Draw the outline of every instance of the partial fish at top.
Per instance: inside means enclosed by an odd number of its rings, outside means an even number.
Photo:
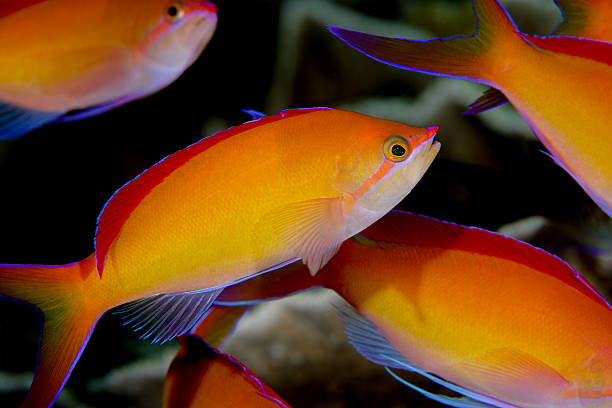
[[[197,59],[213,35],[217,21],[217,8],[212,2],[201,0],[168,1],[164,0],[0,0],[0,139],[13,139],[49,122],[76,120],[99,114],[138,98],[152,94],[172,83]]]
[[[525,119],[556,162],[570,174],[603,211],[612,217],[612,133],[609,122],[612,115],[612,43],[568,37],[537,37],[520,33],[502,6],[495,0],[474,0],[474,8],[478,17],[478,32],[472,36],[460,36],[443,39],[419,40],[397,39],[358,32],[330,26],[331,31],[354,48],[377,60],[397,67],[430,74],[468,80],[489,85],[501,91]]]

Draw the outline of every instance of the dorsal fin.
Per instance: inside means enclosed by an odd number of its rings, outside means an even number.
[[[554,36],[547,37],[535,36],[518,33],[522,38],[528,42],[541,49],[563,54],[584,58],[603,63],[612,66],[612,43],[608,42],[578,38],[576,37]]]
[[[299,109],[287,110],[233,127],[205,138],[181,150],[166,157],[124,185],[114,193],[104,207],[98,218],[95,241],[96,257],[96,264],[99,275],[102,276],[105,259],[111,244],[118,234],[123,224],[129,217],[131,213],[150,192],[153,188],[159,184],[174,171],[183,165],[198,154],[231,137],[257,127],[288,118],[318,111],[329,108],[312,108],[310,109]]]
[[[27,8],[36,4],[48,1],[49,0],[0,0],[0,18],[13,14],[23,9]]]
[[[393,211],[359,234],[369,240],[383,243],[404,244],[456,250],[491,256],[519,263],[545,274],[552,276],[582,293],[606,308],[611,308],[609,304],[575,271],[567,264],[559,258],[529,244],[492,232],[472,227],[467,227],[448,222],[438,220],[425,216],[399,211]]]

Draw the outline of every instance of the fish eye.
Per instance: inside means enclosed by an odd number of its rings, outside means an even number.
[[[410,150],[408,143],[405,139],[400,136],[395,135],[388,138],[385,142],[383,146],[383,151],[386,158],[390,160],[395,162],[399,162],[404,160],[408,157]]]
[[[174,1],[169,4],[166,8],[165,16],[167,20],[171,23],[176,23],[183,18],[183,13],[184,7],[182,3],[178,1]]]

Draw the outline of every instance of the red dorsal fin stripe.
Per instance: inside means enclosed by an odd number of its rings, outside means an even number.
[[[49,0],[0,0],[0,18],[13,14],[23,9],[27,8],[36,4],[48,1]]]
[[[231,137],[257,127],[281,120],[330,108],[312,108],[310,109],[299,109],[287,110],[233,127],[205,138],[181,150],[166,157],[117,190],[105,205],[98,219],[95,241],[96,257],[96,264],[98,272],[101,278],[106,256],[111,244],[118,234],[122,226],[132,212],[154,187],[161,183],[166,177],[198,154]]]
[[[492,232],[476,228],[463,226],[412,213],[397,211],[392,211],[360,234],[367,239],[379,242],[415,245],[446,249],[451,249],[486,255],[508,260],[522,264],[540,272],[554,277],[577,290],[603,306],[612,309],[608,303],[575,271],[567,264],[559,258],[529,244]]]
[[[612,43],[601,41],[585,39],[574,37],[557,36],[545,37],[535,36],[518,33],[525,40],[539,48],[558,53],[580,57],[603,63],[612,66]]]

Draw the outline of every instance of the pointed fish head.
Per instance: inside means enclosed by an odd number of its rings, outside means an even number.
[[[368,148],[371,152],[368,162],[364,161],[362,166],[349,165],[361,181],[353,185],[347,190],[345,186],[344,216],[347,224],[348,234],[352,235],[358,232],[383,216],[399,203],[415,186],[429,167],[440,149],[440,143],[433,140],[439,127],[422,128],[412,127],[393,122],[381,121],[384,125],[381,129],[376,129],[376,136],[368,142]]]
[[[138,52],[140,56],[157,65],[179,74],[192,64],[199,56],[210,40],[216,28],[217,20],[217,8],[211,1],[195,0],[156,0],[154,6],[150,5],[152,18],[150,27],[145,33],[138,47]]]

